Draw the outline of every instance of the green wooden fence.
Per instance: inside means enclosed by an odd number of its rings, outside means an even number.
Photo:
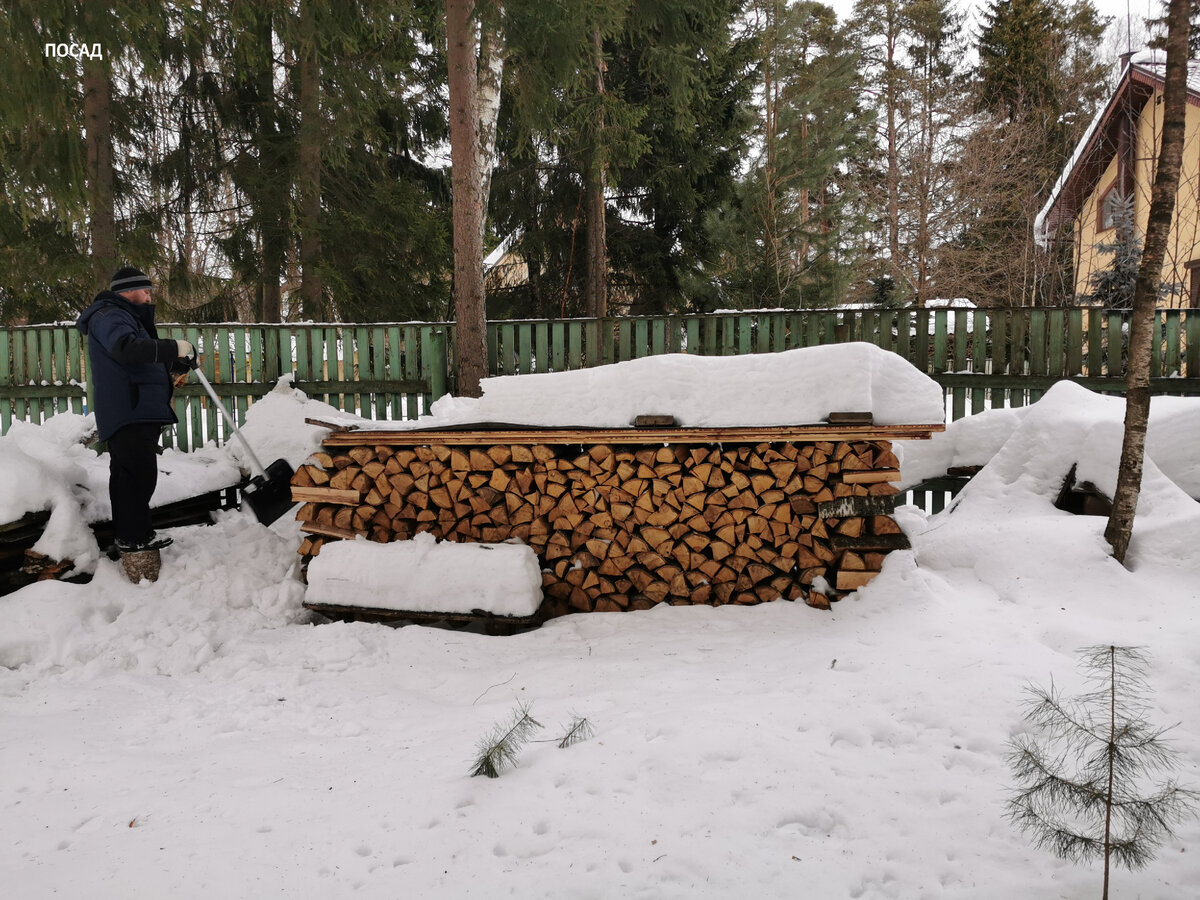
[[[1025,309],[985,310],[904,310],[770,311],[705,315],[569,320],[496,321],[488,326],[489,371],[494,375],[562,371],[669,352],[721,355],[772,352],[819,344],[865,340],[902,355],[946,387],[949,414],[955,419],[994,406],[1020,406],[1038,399],[1057,379],[1070,378],[1096,391],[1119,393],[1124,389],[1127,313],[1090,309]],[[394,324],[328,324],[160,326],[161,335],[188,339],[200,348],[203,369],[240,422],[249,404],[272,388],[281,375],[291,373],[298,388],[330,405],[376,419],[410,419],[424,411],[432,398],[453,389],[454,325],[446,323],[398,323]],[[60,411],[84,412],[88,404],[86,346],[73,326],[61,324],[0,329],[0,426],[5,434],[14,420],[40,421]],[[1200,394],[1200,310],[1160,310],[1156,318],[1151,389],[1160,394]],[[183,449],[227,437],[222,419],[194,381],[177,390],[175,405],[180,421],[175,443]]]

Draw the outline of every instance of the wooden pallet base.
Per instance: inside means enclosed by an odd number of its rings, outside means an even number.
[[[500,616],[479,610],[468,613],[455,613],[420,611],[409,611],[305,602],[305,608],[331,619],[346,621],[360,621],[399,625],[411,623],[422,624],[447,625],[451,627],[463,628],[474,625],[482,626],[488,634],[510,634],[539,627],[543,622],[543,616],[537,615],[520,617],[512,616]]]

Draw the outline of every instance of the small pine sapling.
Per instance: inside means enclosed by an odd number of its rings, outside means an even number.
[[[558,749],[565,749],[576,744],[590,739],[594,734],[593,726],[587,718],[572,714],[572,720],[565,734],[557,743]]]
[[[509,721],[497,724],[489,735],[483,738],[478,745],[478,753],[471,773],[472,777],[484,775],[490,778],[497,778],[503,769],[515,765],[521,748],[542,725],[530,716],[528,705],[522,704],[513,711]]]
[[[1010,744],[1009,763],[1019,787],[1008,803],[1009,817],[1018,828],[1031,836],[1034,844],[1074,863],[1103,859],[1103,899],[1108,899],[1110,863],[1133,870],[1146,866],[1161,843],[1173,835],[1173,828],[1195,809],[1198,794],[1180,787],[1173,779],[1150,785],[1155,774],[1169,774],[1177,754],[1161,738],[1168,729],[1155,729],[1145,718],[1149,694],[1146,657],[1136,648],[1109,646],[1082,649],[1081,669],[1094,689],[1077,697],[1063,698],[1052,685],[1049,691],[1031,686],[1026,718],[1034,734],[1020,736]]]

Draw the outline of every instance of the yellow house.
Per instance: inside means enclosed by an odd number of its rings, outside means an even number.
[[[1096,245],[1115,241],[1114,215],[1122,199],[1132,198],[1134,224],[1140,236],[1146,231],[1155,163],[1161,139],[1165,54],[1161,51],[1142,51],[1126,59],[1117,87],[1084,136],[1039,215],[1036,229],[1043,242],[1072,241],[1076,297],[1090,292],[1089,276],[1111,263],[1112,252],[1100,252]],[[1175,291],[1162,302],[1165,306],[1200,308],[1200,61],[1191,61],[1189,71],[1186,136],[1175,213],[1162,274],[1163,285],[1175,285]]]

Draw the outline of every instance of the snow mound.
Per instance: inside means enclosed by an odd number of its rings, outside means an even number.
[[[975,530],[981,542],[960,542],[959,549],[969,545],[972,552],[990,555],[995,548],[987,545],[999,521],[1022,521],[1027,542],[1040,530],[1064,527],[1060,520],[1071,516],[1053,505],[1073,466],[1078,481],[1089,481],[1110,498],[1115,492],[1123,431],[1123,401],[1099,395],[1070,382],[1058,382],[1019,419],[1019,424],[983,469],[964,488],[948,509],[934,518],[935,527],[947,527],[960,535],[966,530]],[[1134,569],[1149,562],[1200,571],[1200,505],[1164,474],[1147,453],[1132,540],[1126,562]],[[1101,534],[1105,520],[1093,518],[1095,549],[1101,555],[1108,551]]]
[[[191,673],[231,651],[242,638],[268,628],[292,624],[307,616],[301,605],[303,589],[295,574],[298,525],[289,522],[270,530],[258,523],[250,512],[226,512],[213,526],[193,526],[166,531],[176,542],[162,551],[163,567],[158,582],[130,585],[117,564],[103,557],[88,584],[41,582],[0,598],[0,616],[6,624],[0,635],[0,668],[63,669],[91,675],[115,670],[162,675]]]
[[[1041,404],[1033,406],[988,410],[949,423],[944,431],[925,441],[903,441],[896,444],[901,459],[903,480],[897,486],[905,490],[928,479],[943,476],[950,467],[982,466],[988,463],[1025,420],[1027,414]],[[1152,398],[1145,452],[1166,476],[1191,497],[1200,500],[1200,456],[1195,449],[1200,443],[1200,398],[1157,396]],[[1093,394],[1070,382],[1065,383],[1087,394],[1089,414],[1105,421],[1123,423],[1125,403],[1122,398]]]
[[[684,427],[770,426],[820,423],[834,411],[870,411],[879,425],[940,423],[945,420],[942,388],[900,356],[863,341],[852,343],[804,348],[784,352],[725,357],[666,354],[581,370],[488,378],[483,381],[481,398],[445,397],[434,403],[429,414],[406,427],[431,427],[487,422],[541,426],[628,427],[637,415],[671,415]]]
[[[437,540],[428,533],[419,533],[410,540],[381,544],[360,539],[326,544],[309,564],[307,602],[420,612],[470,613],[477,609],[503,616],[532,616],[542,601],[542,579],[537,556],[530,547],[520,544],[457,543]]]

